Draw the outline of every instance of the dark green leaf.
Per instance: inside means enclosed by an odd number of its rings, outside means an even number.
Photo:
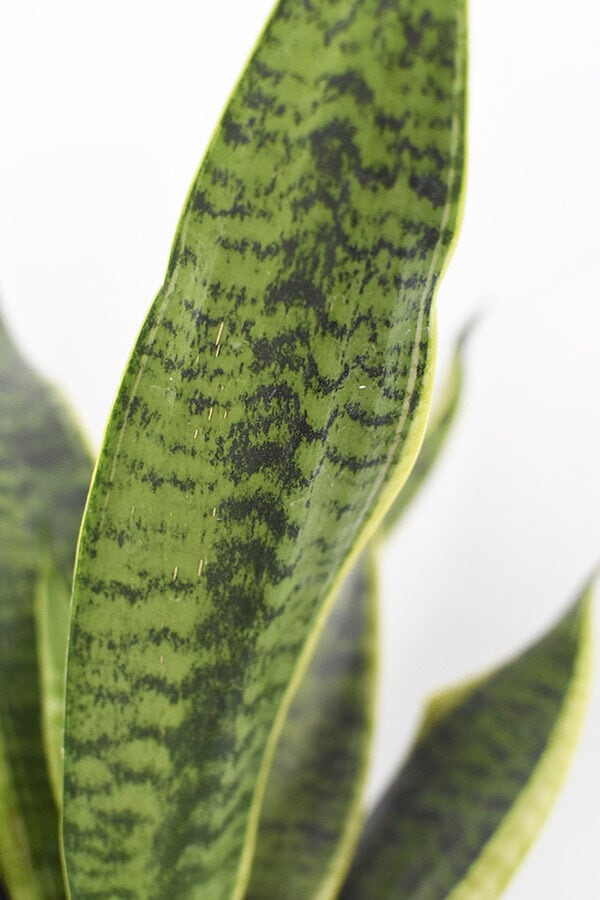
[[[483,679],[446,693],[432,702],[414,749],[366,823],[353,866],[341,894],[341,900],[376,900],[380,898],[415,898],[469,900],[498,898],[540,829],[563,779],[583,716],[591,672],[590,593],[589,588],[556,626],[522,655]]]
[[[0,863],[5,883],[13,897],[63,897],[62,876],[58,850],[58,818],[46,768],[40,722],[41,714],[34,614],[34,592],[42,561],[49,552],[64,581],[70,584],[77,535],[91,469],[81,439],[54,392],[41,381],[18,355],[0,322],[0,560],[3,574],[0,589],[0,794]]]

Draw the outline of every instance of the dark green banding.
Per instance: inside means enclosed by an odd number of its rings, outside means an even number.
[[[420,446],[430,396],[432,363],[431,311],[436,286],[454,236],[462,179],[465,60],[464,5],[446,0],[285,0],[279,3],[224,114],[189,196],[175,240],[167,278],[140,334],[113,411],[87,511],[78,557],[67,683],[64,841],[73,896],[90,896],[99,882],[111,897],[241,897],[250,871],[260,792],[284,712],[337,582],[385,512]]]
[[[589,588],[552,630],[518,658],[463,690],[454,691],[434,703],[412,752],[367,821],[340,900],[382,900],[387,897],[470,900],[483,897],[493,900],[501,893],[536,834],[561,783],[580,724],[589,673]]]

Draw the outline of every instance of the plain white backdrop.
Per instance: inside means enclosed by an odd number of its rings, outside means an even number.
[[[441,375],[454,336],[473,311],[484,315],[469,345],[465,399],[448,451],[384,557],[383,653],[380,714],[370,795],[384,784],[407,746],[426,694],[496,663],[531,640],[558,615],[600,558],[600,317],[597,279],[599,186],[600,11],[586,0],[507,0],[501,5],[471,0],[469,186],[462,236],[438,297]],[[269,0],[168,0],[106,0],[96,3],[73,0],[0,0],[0,288],[4,315],[27,356],[67,393],[96,448],[128,354],[163,274],[183,200],[221,110],[272,4]],[[505,895],[512,900],[590,900],[600,897],[598,842],[600,835],[600,693],[596,677],[591,709],[568,783],[536,847]]]

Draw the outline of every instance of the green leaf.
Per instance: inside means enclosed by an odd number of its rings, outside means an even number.
[[[78,558],[68,669],[65,748],[64,845],[72,893],[86,896],[100,880],[109,895],[240,897],[249,876],[261,801],[278,735],[337,589],[375,530],[412,466],[424,429],[431,389],[433,297],[456,227],[462,173],[465,58],[463,5],[440,0],[405,4],[375,0],[326,0],[309,4],[280,2],[221,121],[183,212],[165,282],[143,328],[115,404],[89,502]]]
[[[373,702],[376,656],[376,604],[375,562],[371,553],[360,560],[342,591],[324,628],[315,654],[290,708],[268,779],[257,837],[256,852],[246,897],[250,900],[269,897],[296,898],[331,896],[342,879],[362,823],[362,790],[367,770],[373,723]]]
[[[550,632],[519,657],[484,678],[444,693],[430,704],[423,727],[410,756],[367,821],[354,862],[341,895],[341,900],[416,897],[474,900],[498,898],[542,825],[565,775],[581,723],[590,682],[591,664],[590,587]]]
[[[372,549],[357,564],[343,588],[321,636],[317,650],[290,709],[276,752],[266,789],[247,898],[277,896],[282,898],[330,897],[334,894],[348,867],[363,819],[361,797],[364,775],[368,765],[371,738],[376,661],[376,616],[375,553]],[[417,461],[406,483],[382,525],[377,537],[395,525],[422,485],[443,448],[458,408],[462,384],[462,353],[469,327],[459,337],[441,397],[434,408]]]
[[[3,571],[0,589],[0,802],[0,866],[5,884],[13,898],[64,897],[58,847],[58,818],[46,768],[40,722],[41,713],[34,613],[35,586],[44,556],[49,552],[64,581],[71,580],[75,547],[91,466],[78,434],[55,393],[40,380],[19,356],[0,322],[0,563]]]
[[[42,716],[42,731],[46,757],[53,794],[59,810],[62,804],[63,763],[62,752],[63,746],[66,657],[70,617],[70,590],[60,574],[50,561],[41,570],[35,593],[35,616],[37,632],[38,661],[41,684]]]

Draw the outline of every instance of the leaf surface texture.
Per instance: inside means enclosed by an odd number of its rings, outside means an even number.
[[[101,880],[108,894],[208,898],[242,896],[250,871],[262,794],[284,717],[342,579],[368,541],[408,473],[421,443],[431,391],[433,296],[456,226],[461,186],[465,60],[464,10],[461,4],[339,0],[314,3],[280,2],[230,101],[189,195],[178,230],[166,279],[143,328],[116,401],[90,498],[78,557],[67,683],[64,837],[71,892],[84,896]]]
[[[291,705],[275,753],[265,793],[247,898],[276,897],[288,900],[334,896],[352,859],[364,816],[362,795],[372,739],[377,647],[376,547],[382,535],[397,523],[418,492],[443,449],[459,406],[462,384],[462,355],[465,333],[459,338],[440,398],[435,405],[419,455],[409,477],[377,533],[344,584],[320,636],[318,647]]]

